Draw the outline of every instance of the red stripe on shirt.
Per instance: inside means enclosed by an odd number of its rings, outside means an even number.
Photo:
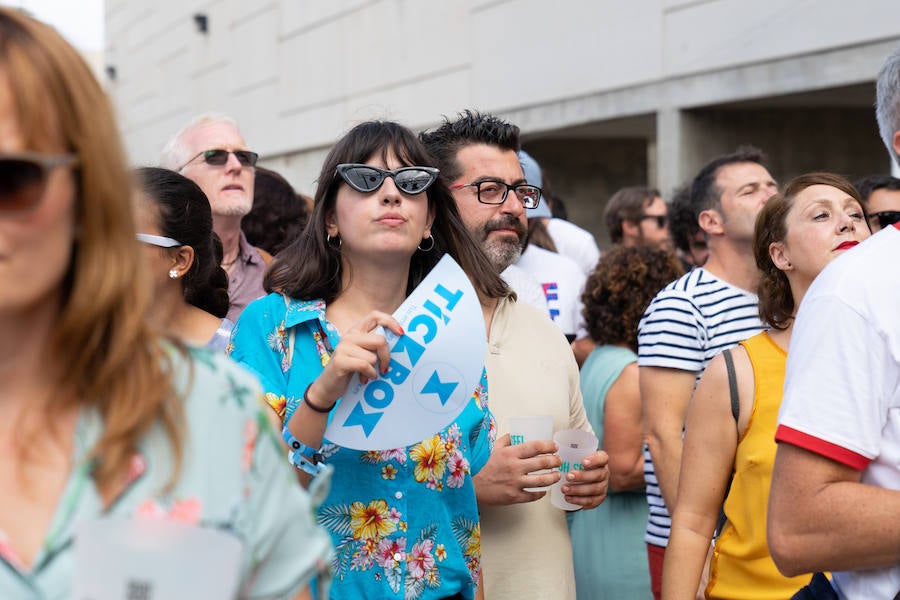
[[[776,431],[775,439],[779,442],[786,442],[835,461],[859,471],[864,470],[871,461],[871,459],[832,443],[825,441],[784,425],[779,425]]]

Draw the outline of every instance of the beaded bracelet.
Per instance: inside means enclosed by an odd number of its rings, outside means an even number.
[[[312,383],[310,383],[305,390],[303,394],[302,401],[312,410],[321,414],[329,414],[334,407],[334,405],[327,408],[322,408],[315,405],[310,401],[308,394],[309,390],[311,387]]]
[[[288,458],[292,465],[314,477],[326,469],[322,454],[321,453],[297,440],[290,431],[286,423],[282,430],[282,436],[289,448]],[[311,460],[306,456],[312,456]]]

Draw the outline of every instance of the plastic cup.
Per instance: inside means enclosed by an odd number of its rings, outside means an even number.
[[[537,415],[533,416],[519,416],[506,418],[507,424],[509,429],[511,446],[533,441],[549,441],[553,439],[553,417],[549,415]],[[524,491],[533,492],[546,491],[550,486],[523,488]],[[529,473],[530,475],[550,473],[554,471],[553,469],[545,469]]]
[[[558,443],[558,454],[562,462],[560,467],[561,479],[550,487],[550,498],[553,505],[564,510],[571,511],[581,509],[581,506],[567,502],[561,488],[566,482],[566,476],[570,471],[583,470],[582,460],[596,452],[598,447],[598,437],[588,432],[576,429],[567,429],[556,432],[553,439]]]
[[[238,592],[242,545],[235,536],[224,532],[166,520],[106,518],[87,520],[78,525],[75,541],[75,562],[73,588],[75,600],[120,600],[128,598],[142,598],[176,600],[203,598],[234,599]]]

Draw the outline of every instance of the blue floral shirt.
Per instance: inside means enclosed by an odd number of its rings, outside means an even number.
[[[318,511],[318,521],[331,535],[335,548],[331,599],[402,598],[406,600],[441,598],[460,592],[465,598],[473,598],[480,574],[481,549],[479,516],[472,478],[488,460],[497,431],[487,404],[487,382],[484,374],[468,405],[453,423],[432,437],[405,448],[365,452],[341,447],[324,440],[321,452],[334,468],[330,492]],[[253,302],[243,312],[232,333],[231,356],[259,376],[270,405],[283,418],[290,418],[301,400],[305,387],[321,373],[340,337],[325,317],[325,302],[289,300],[277,293]],[[288,358],[289,331],[296,328],[292,360]]]

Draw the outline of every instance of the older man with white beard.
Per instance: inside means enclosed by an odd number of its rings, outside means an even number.
[[[257,153],[249,151],[234,119],[220,115],[201,115],[193,120],[172,137],[163,150],[161,160],[162,166],[176,171],[198,184],[208,198],[213,216],[213,228],[223,244],[222,268],[228,273],[229,281],[228,292],[231,305],[226,318],[234,322],[249,302],[264,295],[263,280],[271,255],[250,245],[241,230],[241,220],[252,208]]]

